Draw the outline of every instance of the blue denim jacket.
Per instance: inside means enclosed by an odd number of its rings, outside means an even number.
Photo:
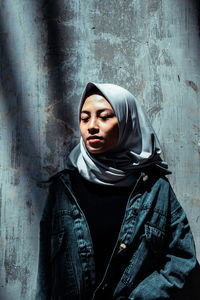
[[[69,171],[65,170],[57,174],[52,180],[49,190],[49,194],[40,224],[40,248],[37,291],[36,300],[43,300],[57,299],[79,300],[116,299],[143,300],[172,299],[185,286],[186,280],[196,265],[195,249],[193,239],[186,216],[175,195],[167,179],[163,176],[159,176],[147,170],[141,174],[129,197],[120,231],[113,251],[101,282],[95,283],[95,266],[93,248],[90,232],[86,219],[71,189]]]

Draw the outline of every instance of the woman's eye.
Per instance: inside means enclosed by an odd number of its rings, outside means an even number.
[[[101,116],[99,117],[103,120],[106,120],[113,117],[112,115],[108,115],[106,116]]]
[[[81,118],[82,123],[83,122],[86,122],[90,119],[87,117],[85,118]]]

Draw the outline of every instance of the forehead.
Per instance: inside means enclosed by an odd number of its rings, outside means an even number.
[[[108,101],[101,95],[95,94],[86,98],[84,102],[81,110],[96,109],[109,109],[113,110],[112,107]]]

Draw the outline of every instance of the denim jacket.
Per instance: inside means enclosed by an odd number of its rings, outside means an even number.
[[[95,267],[93,247],[89,228],[85,217],[71,188],[68,169],[63,171],[54,176],[49,189],[49,193],[40,224],[40,247],[37,291],[36,300],[60,300],[64,299],[73,300],[95,300],[116,299],[143,300],[172,299],[185,286],[186,280],[196,265],[195,249],[193,239],[186,216],[175,195],[168,181],[164,176],[157,175],[146,169],[139,177],[129,197],[119,235],[103,277],[99,283],[95,282]]]

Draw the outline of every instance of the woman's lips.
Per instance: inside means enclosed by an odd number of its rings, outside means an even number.
[[[97,143],[101,141],[102,139],[103,141],[103,138],[98,136],[89,136],[87,139],[87,141],[91,144]]]
[[[100,136],[90,136],[86,139],[88,140],[92,140],[96,139],[100,140],[104,139]]]
[[[91,144],[96,143],[101,141],[101,139],[90,139],[89,142]]]

